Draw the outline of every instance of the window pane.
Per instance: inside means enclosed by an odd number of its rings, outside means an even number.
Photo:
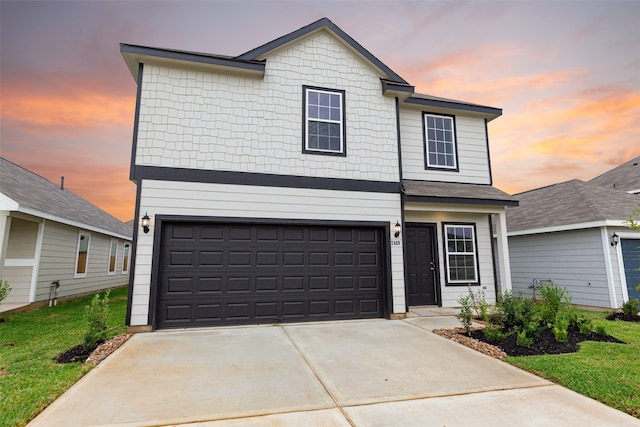
[[[319,105],[325,106],[329,106],[330,104],[330,95],[326,93],[320,93],[319,96]]]
[[[319,139],[319,148],[324,150],[328,150],[329,148],[329,138],[325,136],[321,136]]]
[[[340,125],[338,124],[328,124],[329,128],[329,132],[331,136],[338,137],[340,137]]]
[[[318,140],[318,136],[314,135],[310,135],[308,139],[308,148],[313,149],[318,149],[319,147]]]
[[[334,107],[340,108],[341,106],[340,97],[341,99],[340,95],[334,94],[336,95],[331,95],[331,106]]]
[[[330,119],[334,121],[339,121],[341,120],[341,116],[340,109],[336,108],[331,108],[331,110],[330,115],[331,115]]]
[[[339,151],[340,149],[340,138],[338,137],[331,137],[330,140],[330,150],[335,151]]]
[[[430,153],[429,156],[429,164],[432,165],[437,165],[437,158],[436,154]]]
[[[318,118],[318,107],[314,105],[309,105],[308,110],[308,117],[311,118]]]
[[[317,135],[318,133],[318,122],[309,121],[309,135]]]
[[[330,113],[329,108],[325,107],[319,107],[319,118],[324,120],[328,120],[330,117]]]
[[[327,123],[319,122],[318,125],[318,135],[324,136],[328,136],[329,134],[329,124]]]
[[[443,129],[444,125],[443,124],[443,118],[441,117],[437,117],[435,121],[435,127],[438,129]]]
[[[443,127],[444,129],[451,130],[452,128],[452,120],[448,118],[445,118],[443,124],[444,125]]]

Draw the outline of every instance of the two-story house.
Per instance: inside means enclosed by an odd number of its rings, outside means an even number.
[[[323,19],[236,57],[122,44],[121,52],[138,85],[130,178],[137,184],[135,238],[127,324],[140,329],[385,317],[402,319],[413,305],[455,306],[468,287],[483,289],[491,301],[497,290],[511,288],[504,212],[506,206],[518,204],[515,199],[492,186],[487,123],[501,115],[500,109],[415,93],[413,87],[329,20]],[[492,225],[496,231],[495,246],[491,234]]]

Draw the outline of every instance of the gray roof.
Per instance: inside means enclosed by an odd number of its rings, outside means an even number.
[[[114,217],[67,189],[62,190],[59,185],[55,184],[44,178],[15,164],[4,158],[0,158],[0,192],[19,204],[19,211],[30,213],[35,215],[40,213],[55,217],[67,222],[75,223],[86,226],[85,228],[102,232],[106,234],[132,238],[132,227],[128,226]]]
[[[433,96],[424,94],[414,93],[403,102],[408,104],[412,104],[433,107],[467,111],[479,113],[487,115],[490,120],[492,120],[502,115],[502,109],[463,101]]]
[[[638,156],[621,165],[590,180],[589,183],[603,187],[615,188],[616,190],[629,191],[640,190],[640,156]]]
[[[519,207],[509,207],[506,212],[507,228],[509,232],[603,221],[622,221],[627,219],[640,202],[640,197],[623,191],[603,187],[579,180],[568,181],[516,194],[520,202]]]
[[[435,203],[453,203],[476,204],[483,204],[505,206],[518,206],[518,199],[490,185],[421,181],[403,180],[403,191],[407,197],[407,201],[413,201]]]

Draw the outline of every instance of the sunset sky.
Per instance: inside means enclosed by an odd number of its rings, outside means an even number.
[[[503,108],[503,116],[488,124],[495,187],[513,193],[574,178],[587,180],[640,154],[640,1],[611,2],[419,1],[413,2],[367,1],[285,1],[231,2],[216,1],[40,2],[0,1],[0,90],[1,110],[0,149],[2,156],[55,182],[65,175],[65,186],[123,221],[134,218],[135,186],[128,180],[136,88],[119,50],[119,42],[230,55],[238,55],[326,16],[422,93]]]

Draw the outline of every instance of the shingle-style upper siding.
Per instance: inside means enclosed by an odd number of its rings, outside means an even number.
[[[144,66],[135,164],[141,165],[321,177],[385,181],[399,181],[394,98],[382,96],[380,77],[328,33],[320,32],[267,56],[264,78],[227,75],[199,70],[172,68],[148,63]],[[346,103],[346,157],[302,154],[303,85],[344,90]]]
[[[491,184],[490,172],[487,148],[485,124],[483,119],[460,115],[455,115],[457,146],[459,171],[453,171],[425,170],[423,123],[423,110],[402,108],[400,116],[403,170],[403,178],[410,180],[422,180],[482,184]]]

